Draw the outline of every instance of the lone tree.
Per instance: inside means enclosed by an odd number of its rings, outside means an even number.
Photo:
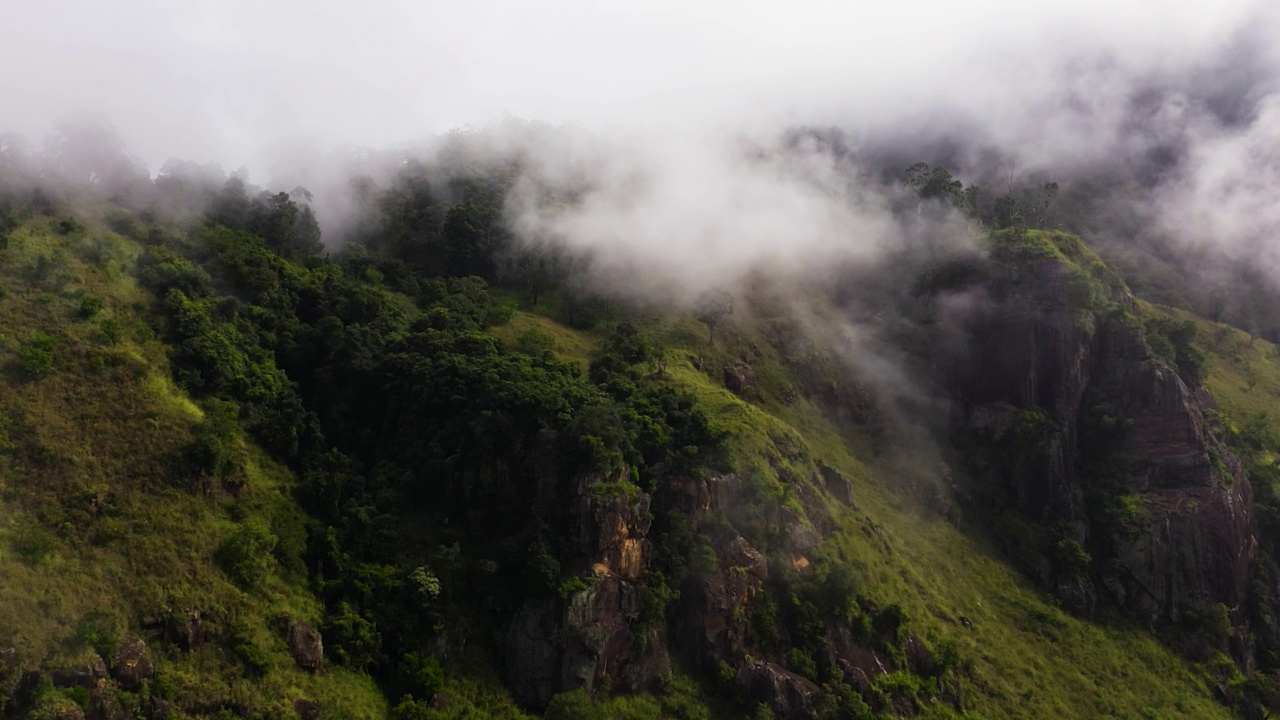
[[[714,347],[714,331],[717,324],[725,317],[733,313],[733,297],[730,293],[723,291],[706,291],[699,296],[695,304],[695,318],[709,327],[709,342]]]

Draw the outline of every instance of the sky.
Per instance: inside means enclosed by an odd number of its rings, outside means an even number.
[[[50,0],[40,3],[12,0],[0,4],[0,127],[38,140],[62,117],[91,112],[115,124],[127,146],[154,171],[169,157],[261,169],[279,146],[384,147],[456,128],[484,126],[504,116],[601,128],[774,127],[791,123],[871,127],[970,118],[990,128],[1011,115],[1022,117],[1077,77],[1094,102],[1105,103],[1110,89],[1089,71],[1097,62],[1135,72],[1182,72],[1258,24],[1265,5],[1241,0],[1182,2],[1143,0],[1012,2],[1007,0],[858,2],[713,2],[706,0],[631,2],[472,0],[465,2],[218,0]],[[998,131],[1055,156],[1097,127],[1061,127],[1022,120]],[[1070,135],[1055,148],[1053,136]]]

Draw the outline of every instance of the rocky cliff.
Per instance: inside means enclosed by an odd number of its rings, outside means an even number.
[[[1072,611],[1088,615],[1103,599],[1146,621],[1178,623],[1221,603],[1240,622],[1256,547],[1250,484],[1236,459],[1206,427],[1204,413],[1214,402],[1206,389],[1190,389],[1176,370],[1152,354],[1135,301],[1122,287],[1106,286],[1090,256],[1043,253],[1034,258],[1000,253],[981,289],[991,302],[970,320],[968,351],[955,385],[981,494],[1014,518],[1005,527],[1023,525],[1008,541],[1034,545],[1034,570]],[[1080,253],[1077,239],[1045,233],[1039,237]]]
[[[588,691],[606,689],[634,692],[654,689],[659,680],[671,672],[664,625],[642,617],[642,582],[649,568],[650,497],[632,484],[626,469],[609,478],[593,473],[578,479],[574,506],[573,569],[583,582],[562,588],[562,597],[529,600],[518,612],[508,632],[508,680],[513,691],[522,701],[538,707],[545,706],[556,693],[584,688]]]

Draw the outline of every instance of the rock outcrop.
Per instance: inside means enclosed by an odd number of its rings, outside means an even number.
[[[820,690],[816,684],[774,663],[762,661],[756,661],[744,664],[739,668],[735,680],[735,689],[740,697],[752,703],[765,703],[777,717],[805,720],[818,717],[813,701]]]
[[[547,598],[525,602],[514,618],[507,636],[509,685],[516,696],[533,707],[544,707],[556,693],[583,688],[590,690],[603,686],[622,691],[652,690],[671,670],[662,620],[648,621],[642,617],[641,591],[648,571],[649,542],[647,536],[652,521],[649,496],[630,483],[629,474],[623,469],[613,479],[591,474],[580,478],[575,489],[572,573],[587,585],[561,599]]]
[[[1177,373],[1154,357],[1133,314],[1137,309],[1131,297],[1120,295],[1107,304],[1084,305],[1079,298],[1079,269],[1064,260],[1049,258],[1002,268],[985,288],[994,302],[991,311],[977,318],[970,330],[974,350],[956,388],[965,411],[965,427],[1001,447],[1003,454],[976,461],[986,490],[1007,496],[1007,508],[1056,533],[1058,551],[1074,542],[1089,552],[1085,556],[1045,549],[1039,573],[1069,609],[1088,614],[1103,595],[1145,621],[1176,622],[1188,612],[1220,603],[1237,610],[1245,598],[1251,560],[1256,556],[1251,491],[1237,460],[1206,430],[1201,409],[1213,403],[1207,389],[1190,390]],[[1130,511],[1122,524],[1114,517],[1121,497]],[[1087,569],[1071,561],[1092,558]]]
[[[147,651],[146,645],[141,639],[134,636],[126,636],[119,641],[114,655],[111,669],[112,674],[123,689],[136,692],[140,689],[143,680],[153,677],[155,673],[154,665]]]
[[[743,654],[741,621],[748,603],[755,594],[761,590],[768,579],[768,566],[764,556],[739,535],[715,548],[717,558],[716,569],[700,573],[691,578],[682,591],[679,621],[679,635],[682,644],[700,666],[709,671],[714,671],[720,662],[734,660]]]
[[[313,673],[320,673],[323,668],[323,639],[320,632],[308,623],[302,622],[293,622],[288,627],[286,638],[289,649],[297,665],[301,668]]]

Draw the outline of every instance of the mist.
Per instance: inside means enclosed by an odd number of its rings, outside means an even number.
[[[507,223],[519,243],[558,246],[591,258],[594,283],[634,297],[689,302],[704,289],[735,286],[755,271],[812,283],[831,281],[853,266],[894,278],[904,246],[937,252],[976,252],[974,226],[957,212],[904,212],[903,170],[916,160],[946,166],[959,178],[995,194],[1058,180],[1097,223],[1071,228],[1108,247],[1127,249],[1138,238],[1235,261],[1257,258],[1273,280],[1280,271],[1277,140],[1280,127],[1280,10],[1262,1],[1148,3],[1135,0],[1035,4],[990,0],[967,4],[916,1],[890,4],[661,2],[632,7],[576,0],[538,6],[499,0],[452,4],[202,1],[175,6],[154,0],[71,1],[0,6],[0,63],[0,128],[26,137],[29,150],[59,161],[68,178],[87,175],[72,159],[95,155],[94,147],[65,147],[55,130],[66,118],[94,117],[116,130],[88,138],[130,157],[119,177],[154,176],[179,167],[230,170],[272,189],[306,188],[330,249],[339,249],[367,219],[368,188],[385,188],[412,163],[451,167],[508,163],[519,170],[506,199]],[[907,387],[895,350],[852,320],[830,334],[857,365],[893,389]],[[890,403],[907,409],[933,401],[893,391]],[[1105,198],[1070,192],[1107,177]],[[23,145],[11,138],[0,155]]]

